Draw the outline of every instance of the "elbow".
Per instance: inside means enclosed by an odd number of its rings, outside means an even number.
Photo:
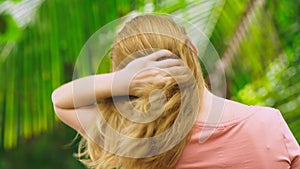
[[[57,90],[53,91],[51,96],[52,102],[54,106],[54,107],[58,107],[59,103],[58,99],[59,101],[59,99],[56,91]]]
[[[56,107],[63,109],[73,109],[74,107],[73,101],[69,94],[66,92],[64,88],[59,88],[55,90],[54,90],[51,96],[53,105]]]
[[[53,105],[53,107],[54,111],[58,118],[62,120],[63,118],[63,112],[67,109],[65,109],[63,104],[61,102],[61,98],[58,92],[56,91],[54,91],[51,96],[52,101]]]
[[[59,103],[59,99],[57,93],[54,91],[51,96],[52,101],[53,105],[53,108],[56,115],[60,120],[62,116],[61,115],[61,110],[62,110]]]
[[[51,96],[52,102],[54,107],[63,108],[64,108],[63,104],[62,103],[62,99],[58,91],[56,90],[54,91],[53,91]]]

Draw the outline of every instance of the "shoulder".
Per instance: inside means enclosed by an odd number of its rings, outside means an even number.
[[[253,107],[257,112],[270,113],[271,115],[274,114],[272,115],[277,114],[280,112],[278,109],[276,109],[271,107],[261,106],[251,105],[251,107]]]
[[[244,123],[241,124],[247,124],[247,126],[253,129],[261,129],[263,128],[271,130],[275,129],[276,130],[284,120],[279,110],[271,107],[262,106],[250,105],[243,104],[235,101],[229,100],[227,100],[226,107],[224,113],[224,117],[226,121],[231,121],[229,120],[234,119]]]
[[[250,112],[252,116],[252,121],[253,119],[256,124],[264,124],[264,126],[269,127],[274,126],[274,125],[278,127],[283,120],[284,122],[283,116],[282,118],[281,112],[277,109],[271,107],[259,106],[249,106],[251,110],[250,111]]]
[[[278,140],[280,140],[284,145],[284,149],[285,149],[287,153],[287,157],[289,158],[289,163],[291,164],[292,168],[299,168],[300,166],[300,149],[299,145],[297,141],[281,113],[280,110],[274,108],[258,106],[254,106],[257,111],[257,119],[263,119],[260,121],[264,121],[267,124],[266,127],[270,132],[272,137],[272,142],[276,141],[275,135],[279,135]]]
[[[261,138],[265,138],[267,141],[269,138],[273,138],[272,142],[276,140],[281,143],[285,136],[285,133],[290,132],[289,128],[287,124],[280,111],[277,109],[271,107],[259,106],[250,106],[251,110],[250,115],[246,122],[248,127],[248,130],[253,132],[260,136]]]
[[[259,106],[250,106],[254,115],[254,117],[263,121],[265,121],[271,123],[277,123],[277,124],[282,122],[283,118],[280,111],[277,109],[271,107]]]
[[[268,121],[273,122],[278,121],[281,116],[281,114],[279,110],[275,109],[276,108],[262,106],[248,105],[231,100],[226,100],[226,105],[224,111],[224,115],[226,119],[227,116],[227,120],[234,119],[238,119],[251,116],[253,120],[253,117],[255,120],[264,121]]]

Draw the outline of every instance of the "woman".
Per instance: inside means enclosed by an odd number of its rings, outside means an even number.
[[[189,39],[184,29],[166,16],[145,15],[136,17],[127,23],[119,33],[112,48],[111,56],[113,65],[111,73],[85,77],[65,84],[54,91],[52,96],[55,112],[61,120],[79,132],[83,137],[77,154],[81,161],[91,168],[136,168],[163,169],[174,168],[178,169],[195,168],[215,169],[221,168],[239,169],[243,168],[276,169],[300,168],[300,151],[299,146],[278,110],[264,107],[246,105],[214,96],[206,87],[197,58],[198,53],[197,49]],[[95,90],[91,91],[86,88],[91,83],[95,83]],[[217,121],[206,120],[213,115],[217,116]],[[134,139],[120,138],[122,134]],[[140,139],[148,140],[144,142],[136,142]]]

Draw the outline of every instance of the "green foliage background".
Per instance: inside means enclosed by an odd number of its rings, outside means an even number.
[[[32,21],[21,27],[17,18],[7,9],[1,9],[1,5],[10,1],[0,0],[0,158],[0,168],[8,169],[41,168],[57,168],[68,169],[85,168],[71,156],[76,150],[76,144],[69,145],[77,133],[64,125],[55,117],[51,102],[51,92],[60,85],[72,79],[73,68],[80,50],[88,38],[103,25],[128,13],[134,11],[144,12],[150,10],[178,15],[194,23],[202,29],[211,40],[226,65],[227,97],[251,105],[262,105],[275,107],[281,111],[298,141],[300,140],[300,37],[300,0],[294,0],[281,1],[275,0],[166,0],[125,0],[121,1],[89,0],[49,0],[41,1],[41,6],[37,7],[36,15],[32,16]],[[102,63],[100,72],[105,72],[109,70],[110,64],[107,60]],[[23,1],[12,1],[17,4]]]

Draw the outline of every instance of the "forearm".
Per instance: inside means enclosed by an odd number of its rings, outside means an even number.
[[[52,99],[54,106],[64,109],[72,109],[80,107],[87,106],[91,105],[102,99],[114,96],[129,95],[129,93],[136,96],[135,89],[145,83],[150,83],[154,85],[158,85],[162,86],[166,83],[166,79],[162,78],[163,75],[159,75],[163,72],[156,70],[159,69],[163,70],[166,72],[171,71],[178,72],[182,72],[180,68],[185,67],[181,60],[177,59],[168,59],[157,61],[160,57],[172,56],[172,52],[165,50],[160,50],[149,55],[135,60],[131,62],[124,68],[119,71],[107,74],[102,74],[90,76],[75,80],[64,85],[55,90],[52,95]]]
[[[114,71],[114,73],[94,75],[78,79],[65,84],[55,90],[52,94],[52,99],[54,106],[65,109],[71,109],[79,107],[86,106],[93,104],[102,99],[107,98],[112,96],[111,88],[113,80],[114,77],[116,73]]]

